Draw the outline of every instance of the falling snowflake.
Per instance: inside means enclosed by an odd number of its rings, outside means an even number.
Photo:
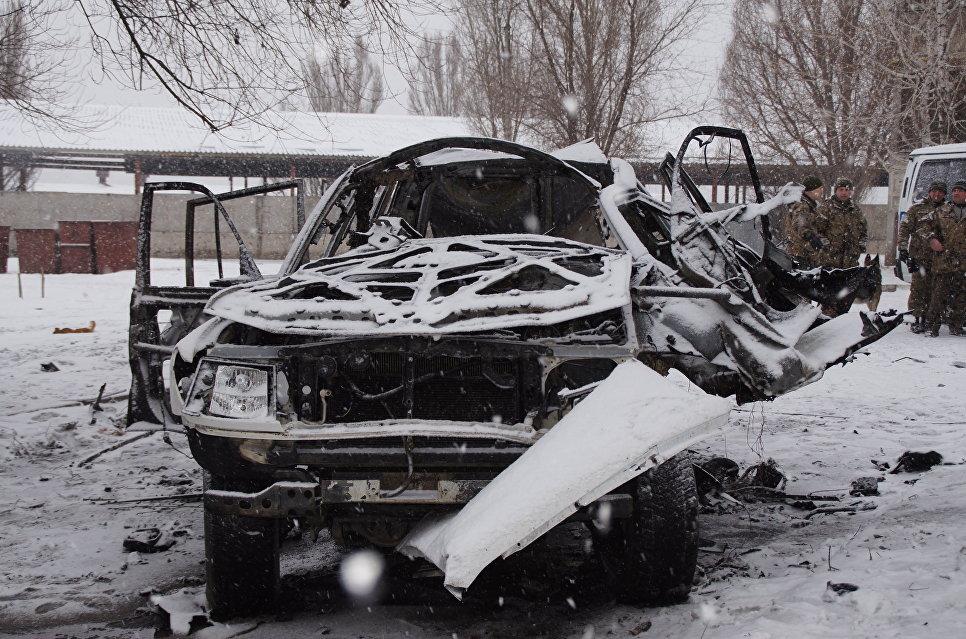
[[[565,94],[562,98],[562,106],[570,116],[576,116],[579,108],[579,102],[576,96],[569,94]]]
[[[367,598],[373,595],[382,575],[384,568],[383,558],[376,552],[371,550],[364,550],[352,554],[344,558],[340,567],[340,580],[345,591],[351,596],[358,598]]]
[[[529,233],[538,233],[540,229],[540,222],[537,216],[531,213],[526,215],[523,220],[525,228]]]

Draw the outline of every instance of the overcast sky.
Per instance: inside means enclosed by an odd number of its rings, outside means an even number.
[[[687,45],[688,54],[692,59],[687,61],[690,68],[707,70],[701,75],[696,75],[694,81],[700,91],[712,95],[723,53],[731,33],[730,0],[725,0],[705,13],[694,35]],[[79,101],[92,103],[155,106],[176,106],[174,100],[155,88],[138,91],[120,86],[109,79],[97,78],[97,82],[91,82],[90,74],[76,73],[72,92]],[[399,71],[386,64],[385,70],[390,96],[379,108],[380,113],[406,113],[406,83]],[[448,20],[443,16],[428,17],[423,29],[436,31],[449,29]],[[686,128],[685,122],[670,126],[675,130]]]

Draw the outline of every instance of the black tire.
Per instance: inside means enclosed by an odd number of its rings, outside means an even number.
[[[217,513],[206,508],[204,515],[206,571],[207,582],[206,591],[210,618],[221,621],[237,617],[246,617],[274,611],[277,603],[279,586],[279,554],[280,522],[276,519],[257,518]],[[214,489],[250,492],[262,488],[250,481],[233,480],[212,475],[207,483]]]
[[[641,605],[659,605],[684,602],[688,597],[697,565],[698,545],[698,500],[693,468],[685,455],[673,458],[626,484],[621,492],[628,491],[634,499],[633,517],[616,521],[605,530],[591,526],[597,552],[620,602]]]

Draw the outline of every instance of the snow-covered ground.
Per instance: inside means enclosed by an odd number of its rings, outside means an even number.
[[[731,457],[744,466],[772,457],[789,478],[787,492],[847,496],[850,481],[861,476],[884,477],[878,497],[856,498],[877,508],[858,512],[814,515],[776,502],[715,506],[701,517],[702,538],[715,544],[701,553],[701,579],[687,604],[645,610],[614,604],[585,534],[577,527],[559,529],[524,552],[485,570],[461,604],[444,591],[438,577],[421,578],[418,564],[390,557],[385,577],[387,596],[381,604],[354,606],[342,592],[337,575],[342,553],[326,538],[288,542],[283,559],[284,586],[292,609],[278,617],[232,628],[210,627],[195,636],[224,636],[247,630],[246,637],[517,637],[521,636],[574,637],[892,637],[958,636],[966,622],[966,464],[966,338],[922,338],[902,327],[857,355],[851,364],[829,370],[821,381],[773,402],[740,407],[723,433],[702,445],[699,451]],[[199,492],[202,479],[181,435],[173,434],[169,446],[158,432],[80,466],[84,458],[134,435],[123,431],[125,402],[109,400],[128,389],[127,318],[132,273],[46,276],[46,296],[41,300],[39,275],[23,275],[24,298],[18,299],[16,274],[0,276],[0,635],[153,638],[157,629],[148,594],[198,590],[204,581],[201,505],[190,499],[138,502],[124,500]],[[870,459],[893,462],[905,450],[938,450],[948,464],[923,473],[889,474],[877,471]],[[123,550],[122,541],[135,530],[152,526],[174,536],[175,546],[165,552],[137,556]],[[903,307],[907,288],[884,294],[880,307]],[[108,401],[93,420],[89,405],[103,383]],[[53,335],[53,327],[80,327],[96,322],[93,333]],[[837,596],[825,587],[827,582],[856,584],[857,591]],[[177,262],[156,262],[173,283]],[[43,372],[44,363],[54,363],[59,371]]]

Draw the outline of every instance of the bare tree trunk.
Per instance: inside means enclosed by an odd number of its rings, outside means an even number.
[[[771,160],[803,166],[803,173],[818,173],[828,182],[842,175],[853,178],[858,193],[870,184],[871,177],[886,165],[890,153],[923,144],[950,141],[963,134],[964,122],[955,115],[963,112],[964,96],[962,58],[957,62],[950,54],[957,33],[962,34],[962,6],[955,12],[946,0],[931,0],[913,5],[897,0],[775,0],[767,5],[757,0],[736,0],[733,12],[734,36],[728,47],[720,79],[720,96],[727,117],[746,129]]]
[[[385,86],[382,72],[378,65],[372,60],[361,39],[357,39],[353,48],[353,54],[349,59],[338,50],[326,61],[321,61],[315,53],[305,59],[303,66],[306,100],[312,111],[324,112],[373,113],[384,100]]]
[[[426,37],[420,46],[416,61],[416,67],[409,81],[409,110],[417,115],[456,116],[463,114],[464,102],[464,75],[462,54],[459,41],[453,34],[446,37],[439,35]]]

